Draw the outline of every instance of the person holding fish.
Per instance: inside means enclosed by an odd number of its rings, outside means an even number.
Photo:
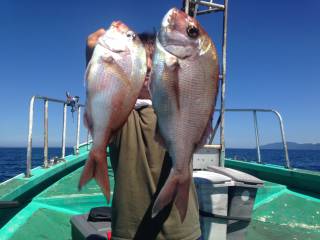
[[[93,137],[93,146],[79,182],[79,189],[94,177],[109,201],[110,191],[106,158],[106,145],[110,146],[110,155],[115,181],[112,208],[112,240],[135,239],[172,239],[191,240],[199,239],[201,235],[199,219],[198,204],[190,166],[193,151],[200,146],[210,130],[210,125],[218,84],[218,67],[214,45],[196,20],[177,9],[172,9],[165,16],[156,40],[154,35],[145,33],[136,34],[120,21],[113,22],[108,30],[100,29],[88,37],[86,55],[88,64],[86,73],[87,89],[86,111],[84,116],[86,124]],[[194,101],[204,103],[203,107],[195,104],[199,111],[190,106]],[[212,62],[213,68],[203,71],[202,66]],[[195,67],[195,72],[190,71],[190,63],[203,64]],[[179,84],[179,73],[183,76],[187,85]],[[151,84],[152,102],[147,86]],[[195,79],[197,87],[193,88],[192,79]],[[194,98],[189,96],[193,90],[196,94]],[[188,136],[188,129],[192,135]],[[190,111],[195,117],[190,116]]]

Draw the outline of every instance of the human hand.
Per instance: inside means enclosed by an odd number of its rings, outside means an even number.
[[[102,36],[106,31],[105,29],[101,28],[100,29],[93,33],[88,36],[86,44],[86,64],[88,64],[92,56],[94,48],[95,47],[100,36]]]
[[[150,84],[146,81],[145,81],[143,86],[139,94],[138,98],[141,99],[151,99],[151,95],[150,94],[148,84]]]

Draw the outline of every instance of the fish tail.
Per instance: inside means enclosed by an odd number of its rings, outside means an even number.
[[[87,160],[81,176],[79,182],[79,186],[78,184],[79,191],[90,179],[94,178],[100,187],[102,191],[106,197],[109,204],[110,200],[110,186],[108,174],[108,169],[106,157],[106,151],[104,150],[96,149],[92,149],[90,152],[89,157]]]
[[[161,210],[170,203],[175,200],[175,204],[178,210],[180,217],[181,222],[183,222],[186,216],[188,205],[190,184],[191,180],[191,176],[189,171],[183,174],[177,174],[174,169],[172,169],[168,178],[165,184],[161,190],[153,206],[152,211],[152,218],[158,215]]]

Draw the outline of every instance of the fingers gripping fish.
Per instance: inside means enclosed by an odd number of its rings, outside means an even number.
[[[171,9],[165,16],[162,22],[161,28],[157,36],[156,45],[153,61],[150,89],[152,97],[153,106],[157,115],[158,133],[162,139],[161,140],[170,154],[173,164],[171,172],[165,184],[161,190],[154,204],[151,215],[156,216],[163,207],[174,200],[182,222],[185,218],[188,204],[190,184],[192,180],[191,158],[194,151],[203,144],[212,130],[211,123],[218,90],[218,82],[219,70],[216,50],[213,43],[207,34],[197,21],[178,9]]]
[[[109,202],[110,198],[110,190],[106,152],[106,148],[112,136],[126,121],[135,104],[144,82],[146,73],[146,54],[145,49],[138,36],[123,23],[119,21],[114,21],[104,35],[100,37],[94,51],[86,71],[86,108],[84,116],[84,121],[93,138],[93,145],[81,176],[79,183],[79,190],[92,178],[95,178]]]

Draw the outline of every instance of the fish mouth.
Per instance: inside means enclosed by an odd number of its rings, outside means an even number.
[[[115,53],[124,53],[130,51],[126,48],[123,49],[115,48],[101,40],[101,41],[99,40],[97,44],[101,46],[102,48],[106,49]],[[114,39],[108,39],[112,41],[117,41],[117,39],[113,38]]]
[[[127,25],[120,21],[113,21],[108,29],[104,35],[100,37],[97,43],[99,45],[104,49],[117,53],[129,52],[127,37],[126,36],[129,31],[130,33],[130,30]]]
[[[171,8],[164,17],[161,24],[162,28],[166,28],[168,30],[166,31],[171,31],[176,30],[185,33],[187,32],[190,37],[188,29],[190,26],[195,27],[196,27],[196,20],[185,13],[185,12],[175,8]]]
[[[172,25],[173,19],[176,15],[177,13],[177,9],[175,8],[171,8],[173,9],[170,9],[164,17],[162,21],[162,27],[170,27],[168,26]]]
[[[197,42],[197,41],[189,39],[184,35],[181,33],[177,31],[164,31],[163,34],[158,35],[159,42],[164,49],[171,54],[181,59],[185,59],[192,56],[193,55],[194,49],[198,49]]]
[[[187,37],[178,31],[164,31],[164,33],[162,37],[161,35],[159,40],[161,44],[165,47],[170,46],[185,46],[189,45],[196,46],[196,42],[192,39],[187,38]]]
[[[181,59],[185,59],[193,55],[194,49],[197,48],[197,44],[193,41],[191,41],[182,34],[179,32],[176,31],[172,32],[164,32],[164,36],[158,38],[159,42],[160,45],[168,52],[174,56]]]
[[[158,34],[158,38],[160,43],[163,47],[165,49],[169,52],[175,56],[180,58],[184,58],[188,57],[192,55],[192,53],[186,53],[193,48],[198,48],[198,43],[199,31],[193,18],[189,16],[184,12],[175,8],[171,8],[164,17],[162,21],[160,33]]]
[[[106,33],[107,34],[99,39],[97,44],[101,46],[103,48],[107,50],[111,51],[115,53],[120,53],[129,52],[129,50],[127,44],[124,40],[121,39],[121,34],[123,33],[119,33],[116,29],[114,30],[112,30]]]

